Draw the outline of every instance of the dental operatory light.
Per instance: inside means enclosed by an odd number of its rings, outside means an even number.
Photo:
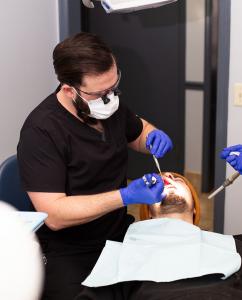
[[[154,8],[155,8],[168,4],[178,1],[176,0],[94,0],[97,1],[101,1],[101,4],[104,9],[107,13],[112,13],[119,12],[117,13],[127,12],[131,12],[139,10]],[[83,4],[87,7],[90,8],[94,8],[94,4],[92,0],[82,0]]]

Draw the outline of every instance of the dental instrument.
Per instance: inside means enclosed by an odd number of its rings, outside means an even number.
[[[155,184],[157,180],[156,179],[154,176],[152,176],[151,181],[148,181],[145,175],[142,177],[142,178],[145,184],[149,187],[150,187],[150,186]]]
[[[156,166],[158,170],[159,174],[161,174],[161,170],[160,167],[159,162],[155,155],[152,155]],[[152,149],[152,145],[150,145],[150,149]]]
[[[239,177],[240,174],[237,170],[236,172],[232,174],[232,175],[227,178],[226,179],[220,187],[216,189],[213,193],[208,196],[208,199],[210,199],[217,195],[220,192],[226,187],[230,185]],[[240,154],[240,152],[234,151],[229,153],[231,154],[229,155],[234,155],[239,156]]]
[[[164,181],[165,186],[166,185],[170,184],[176,187],[177,186],[175,182],[168,177],[164,178],[161,176],[163,181]],[[159,162],[157,158],[153,155],[153,158],[155,162],[155,164],[159,172],[159,175],[161,175],[161,171]]]
[[[163,178],[161,175],[161,171],[159,162],[155,155],[151,155],[153,156],[153,159],[158,170],[160,176],[161,176],[164,183],[166,185],[170,184],[176,187],[177,187],[176,183],[171,179],[169,177]],[[152,149],[152,145],[150,145],[151,150]]]
[[[156,155],[152,155],[156,166],[159,172],[160,175],[161,173],[161,171],[158,159],[154,156]]]
[[[226,187],[232,184],[235,180],[235,179],[239,177],[240,173],[236,171],[235,173],[230,176],[224,181],[222,185],[211,194],[208,197],[208,199],[210,199],[214,197],[216,195]]]

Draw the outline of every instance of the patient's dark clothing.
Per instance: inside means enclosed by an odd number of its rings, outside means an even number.
[[[137,281],[121,283],[109,286],[97,288],[85,288],[82,294],[78,296],[75,300],[149,300],[177,300],[175,299],[184,300],[226,300],[224,299],[238,300],[242,300],[242,267],[241,269],[226,280],[219,279],[221,278],[221,274],[208,275],[196,278],[180,280],[167,283],[157,283],[149,281],[145,281],[141,282]],[[242,235],[234,237],[236,243],[237,251],[242,257]]]

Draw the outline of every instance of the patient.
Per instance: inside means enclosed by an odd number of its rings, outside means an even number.
[[[190,182],[186,178],[179,174],[167,172],[162,174],[162,177],[165,183],[164,191],[167,195],[163,202],[150,205],[142,205],[140,211],[140,219],[143,220],[150,218],[160,218],[164,217],[175,218],[182,220],[195,225],[198,225],[200,218],[200,204],[198,196],[194,188]]]
[[[95,288],[90,288],[86,287],[82,296],[75,299],[77,300],[85,299],[114,300],[144,300],[149,299],[153,300],[164,299],[184,299],[188,300],[196,299],[201,300],[209,299],[213,300],[238,299],[242,299],[242,274],[241,269],[226,280],[221,280],[221,274],[212,274],[199,277],[179,280],[168,282],[138,281],[133,281],[123,282],[107,286]],[[162,173],[165,184],[165,191],[167,194],[166,198],[163,202],[148,206],[144,205],[141,208],[141,219],[158,219],[167,218],[185,221],[187,223],[196,225],[199,223],[200,211],[199,199],[194,189],[188,180],[180,175],[172,173]],[[235,238],[237,250],[242,256],[242,248],[241,235]],[[189,258],[185,263],[189,264]],[[181,256],[180,260],[185,260]],[[178,255],[180,253],[178,248]]]

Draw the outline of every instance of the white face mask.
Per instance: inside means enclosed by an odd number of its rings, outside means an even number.
[[[104,96],[109,99],[109,102],[105,104],[104,103],[103,99],[101,97],[94,100],[87,100],[81,96],[77,92],[74,88],[73,88],[77,94],[82,100],[86,102],[88,106],[90,111],[89,116],[96,119],[106,119],[108,118],[118,109],[119,105],[119,98],[118,96],[113,93],[115,92],[109,93],[111,94]]]

